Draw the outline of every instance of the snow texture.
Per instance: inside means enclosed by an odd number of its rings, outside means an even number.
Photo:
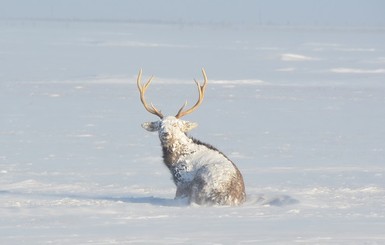
[[[385,86],[384,82],[385,32],[380,28],[351,28],[340,30],[314,27],[290,28],[269,26],[239,27],[220,25],[186,25],[113,22],[19,20],[0,20],[0,224],[1,244],[385,244]],[[175,112],[185,100],[196,101],[196,88],[191,78],[200,77],[200,68],[205,67],[209,81],[204,102],[198,110],[185,118],[200,124],[191,134],[216,146],[235,162],[243,175],[247,197],[245,204],[234,207],[205,207],[174,200],[175,188],[169,172],[162,162],[161,148],[157,139],[140,127],[142,122],[153,117],[141,106],[135,82],[137,71],[141,68],[156,75],[147,96],[151,101],[165,112]]]

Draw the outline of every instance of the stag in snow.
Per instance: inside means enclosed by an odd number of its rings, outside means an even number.
[[[153,122],[147,122],[142,124],[143,128],[151,132],[158,132],[163,152],[163,161],[170,171],[174,182],[177,188],[175,199],[186,198],[190,204],[195,203],[201,205],[238,205],[244,202],[246,198],[244,183],[243,178],[240,172],[233,162],[222,153],[211,145],[207,144],[188,136],[187,132],[196,127],[197,123],[181,120],[180,118],[195,111],[203,101],[204,96],[207,83],[207,77],[204,69],[202,69],[204,80],[203,86],[195,80],[198,89],[199,97],[195,105],[189,109],[184,110],[187,102],[181,107],[176,116],[165,116],[152,104],[147,104],[144,96],[146,91],[152,80],[152,76],[145,85],[141,83],[142,70],[140,70],[137,79],[137,84],[140,94],[141,101],[147,111],[159,117],[160,120]]]

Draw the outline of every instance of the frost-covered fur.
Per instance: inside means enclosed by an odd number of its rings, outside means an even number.
[[[242,175],[235,165],[222,153],[213,147],[209,145],[187,136],[186,132],[196,127],[197,124],[175,118],[170,116],[155,122],[144,123],[142,127],[149,131],[158,131],[163,151],[163,156],[164,162],[169,169],[173,177],[174,182],[177,187],[175,198],[186,198],[192,203],[214,205],[238,205],[245,201],[246,195]]]

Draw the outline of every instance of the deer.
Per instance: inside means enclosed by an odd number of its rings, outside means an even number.
[[[211,145],[200,141],[188,135],[187,132],[198,126],[198,123],[182,120],[181,118],[193,112],[200,106],[203,101],[208,80],[204,67],[202,71],[204,81],[202,85],[194,79],[198,89],[199,98],[195,104],[189,109],[185,109],[187,102],[181,107],[175,116],[164,116],[152,103],[148,104],[145,98],[145,94],[153,78],[152,75],[144,85],[141,81],[142,73],[142,69],[140,69],[137,79],[137,85],[140,95],[140,99],[145,109],[150,113],[158,117],[157,121],[143,123],[142,126],[145,130],[152,132],[157,132],[160,140],[163,153],[163,162],[169,170],[176,187],[175,200],[187,200],[188,204],[228,206],[234,206],[242,204],[246,199],[244,181],[241,173],[237,167],[227,156]]]

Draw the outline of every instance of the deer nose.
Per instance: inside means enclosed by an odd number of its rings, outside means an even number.
[[[165,138],[166,137],[170,136],[170,133],[166,132],[164,134]]]
[[[162,132],[161,137],[164,138],[168,138],[170,135],[170,133],[166,132]]]

